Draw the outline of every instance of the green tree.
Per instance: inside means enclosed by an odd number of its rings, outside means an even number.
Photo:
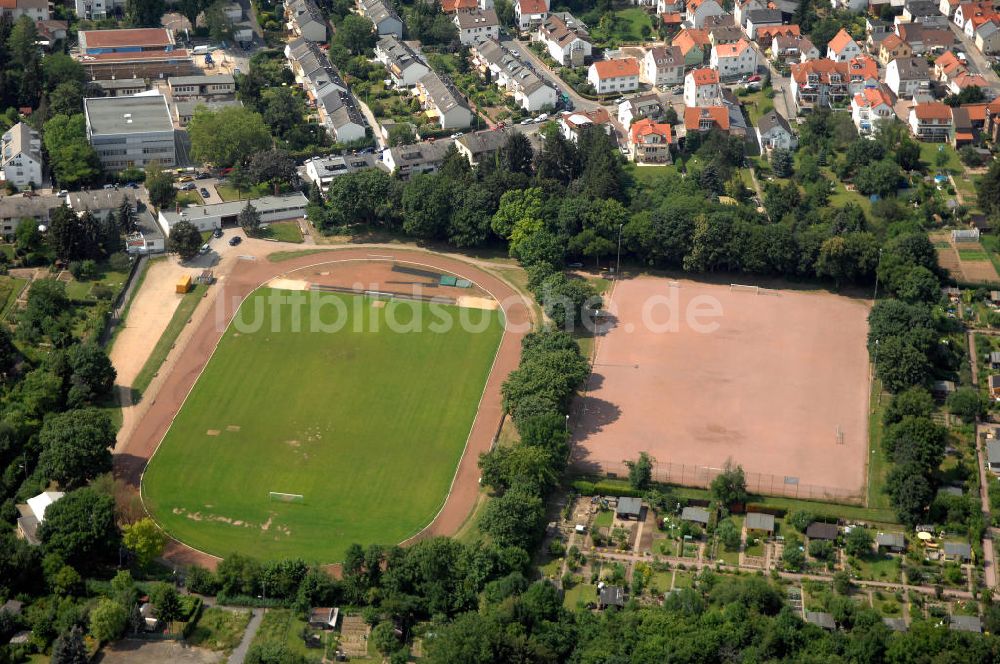
[[[204,11],[204,16],[205,24],[209,31],[209,35],[213,41],[219,42],[233,39],[234,29],[233,22],[225,15],[225,7],[227,3],[223,0],[216,0],[208,5]]]
[[[196,226],[192,223],[186,220],[180,221],[171,228],[168,243],[169,250],[178,254],[183,261],[189,260],[197,255],[202,244],[201,235]]]
[[[69,631],[60,635],[53,644],[50,664],[88,664],[90,657],[85,645],[82,632],[79,627],[74,627]]]
[[[929,378],[931,370],[930,362],[925,354],[899,337],[890,337],[879,341],[878,348],[877,377],[890,392],[896,393],[916,385],[924,384]]]
[[[897,423],[907,416],[918,417],[930,417],[935,408],[933,397],[927,390],[921,387],[914,387],[897,394],[892,398],[883,414],[883,424],[887,426]]]
[[[920,464],[928,473],[937,468],[943,458],[947,432],[945,428],[937,424],[927,417],[905,416],[898,422],[886,427],[883,436],[882,445],[888,455],[899,464],[910,461]]]
[[[825,561],[832,559],[835,551],[832,543],[827,540],[814,540],[809,541],[809,555],[817,559]]]
[[[261,115],[248,109],[236,106],[231,106],[213,112],[203,107],[196,110],[187,130],[192,142],[192,156],[199,161],[208,162],[218,167],[230,167],[243,162],[253,154],[267,149],[271,144],[271,137]]]
[[[492,538],[500,547],[513,546],[529,549],[536,540],[544,520],[544,505],[540,497],[531,489],[516,485],[503,495],[487,503],[480,520],[480,529]]]
[[[793,171],[793,160],[791,152],[787,150],[778,148],[772,151],[770,158],[770,163],[772,170],[777,177],[782,178],[787,178],[791,176]]]
[[[848,555],[859,557],[865,556],[871,554],[874,541],[872,534],[868,529],[860,526],[854,526],[845,537],[845,550]]]
[[[295,162],[286,150],[273,149],[256,154],[251,157],[246,169],[248,177],[256,184],[266,184],[273,188],[275,195],[279,192],[280,185],[293,185],[298,179]]]
[[[128,615],[126,608],[111,599],[101,597],[90,613],[90,632],[99,643],[107,643],[119,639],[124,633],[127,625]]]
[[[516,482],[528,482],[540,489],[548,487],[555,483],[556,477],[552,467],[551,453],[540,447],[525,445],[498,446],[480,456],[479,466],[482,471],[482,484],[489,486],[499,493],[503,493]]]
[[[175,588],[172,584],[160,582],[154,585],[150,593],[150,600],[153,605],[156,617],[161,621],[167,624],[168,628],[171,623],[179,619],[182,614],[182,610],[179,596]]]
[[[122,527],[123,538],[123,544],[135,554],[138,562],[142,566],[146,566],[162,553],[166,542],[166,535],[156,524],[153,520],[147,517]]]
[[[833,579],[835,591],[839,594],[845,596],[849,595],[853,585],[850,573],[845,570],[840,570],[835,573]]]
[[[68,189],[77,188],[96,179],[100,172],[100,163],[96,152],[89,143],[86,137],[86,121],[82,112],[70,116],[58,114],[49,119],[43,126],[43,142],[48,153],[50,166],[58,183]]]
[[[741,465],[734,465],[731,459],[727,459],[722,472],[712,480],[710,487],[713,499],[720,505],[725,507],[745,503],[748,497],[744,472]]]
[[[254,236],[259,233],[261,224],[261,219],[258,212],[249,199],[248,199],[245,205],[238,215],[238,221],[240,226],[248,236]]]
[[[625,461],[629,471],[629,481],[630,485],[633,489],[642,490],[648,488],[652,481],[652,472],[654,460],[647,452],[640,452],[638,459],[631,461]]]
[[[371,631],[371,639],[376,649],[381,654],[385,657],[399,648],[399,641],[396,636],[393,624],[389,622],[381,622]]]
[[[520,222],[525,219],[536,219],[541,215],[542,201],[542,193],[540,188],[531,188],[522,190],[511,190],[504,193],[501,197],[499,206],[492,220],[493,231],[502,238],[509,239]]]
[[[375,35],[372,30],[371,21],[356,14],[349,14],[343,20],[338,27],[333,39],[333,44],[342,46],[353,55],[361,55],[366,53],[374,47],[375,41]]]
[[[42,69],[46,85],[51,90],[65,83],[78,83],[83,84],[88,80],[83,67],[80,63],[67,54],[55,52],[45,56],[42,60]]]
[[[47,418],[39,436],[39,442],[42,450],[39,459],[39,467],[46,477],[59,483],[64,487],[71,488],[83,485],[87,481],[111,469],[111,448],[115,444],[116,429],[110,418],[105,412],[95,409],[81,409],[55,414]]]
[[[67,352],[67,358],[70,371],[67,404],[73,408],[95,403],[104,397],[110,394],[117,374],[105,350],[95,343],[74,344]]]
[[[934,497],[934,488],[924,475],[924,469],[914,462],[894,465],[890,470],[886,478],[885,489],[889,496],[894,510],[901,522],[913,527],[923,519],[927,509]]]
[[[969,387],[961,387],[947,397],[947,405],[950,413],[961,418],[966,422],[973,422],[980,416],[985,414],[986,406],[982,397],[976,389]]]
[[[145,175],[145,185],[149,194],[150,202],[158,209],[170,208],[177,199],[177,190],[174,185],[174,179],[172,174],[163,170],[157,162],[153,162],[146,166]]]
[[[166,6],[164,0],[126,0],[125,7],[125,16],[130,25],[134,27],[159,27],[161,23],[161,19],[166,10]]]
[[[785,542],[782,554],[782,562],[785,568],[794,572],[800,571],[805,566],[805,555],[802,549],[801,542],[794,536]]]
[[[99,494],[91,488],[82,488],[68,493],[61,499],[47,508],[44,520],[39,529],[39,535],[45,551],[58,554],[69,564],[80,570],[89,570],[99,566],[108,555],[115,552],[118,541],[118,531],[115,523],[114,500],[109,496]]]
[[[934,303],[940,299],[941,285],[936,275],[923,266],[916,266],[908,270],[905,274],[895,285],[894,290],[898,298],[909,303]]]
[[[987,171],[976,183],[977,199],[977,204],[989,215],[995,217],[1000,214],[1000,161],[994,159]]]
[[[265,123],[276,136],[284,138],[293,129],[302,123],[305,109],[304,101],[296,95],[291,87],[280,86],[267,88],[262,91],[259,104],[262,117]]]
[[[899,166],[894,159],[885,159],[860,168],[854,178],[854,182],[859,192],[865,195],[877,194],[883,197],[894,195],[897,191],[901,174]]]
[[[720,521],[716,529],[716,535],[727,551],[734,551],[739,548],[741,540],[741,535],[740,530],[732,520],[725,519]]]

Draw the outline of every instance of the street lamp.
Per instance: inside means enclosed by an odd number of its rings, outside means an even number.
[[[617,253],[616,268],[615,272],[616,274],[615,278],[618,279],[620,274],[620,264],[621,242],[623,223],[620,223],[619,227],[618,236],[618,243]]]

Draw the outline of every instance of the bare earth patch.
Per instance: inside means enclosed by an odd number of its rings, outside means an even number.
[[[779,296],[684,280],[672,289],[666,279],[642,277],[617,283],[608,303],[614,317],[612,328],[597,343],[596,358],[587,391],[574,408],[574,464],[583,471],[627,474],[624,462],[646,451],[656,458],[655,479],[705,487],[729,458],[744,467],[750,491],[792,496],[848,500],[860,498],[864,486],[867,443],[869,364],[865,343],[869,303],[832,294],[782,290]],[[699,321],[718,325],[712,332],[688,323],[685,312],[705,308],[713,302],[722,313],[717,317],[702,316]],[[676,329],[654,329],[670,320],[666,304],[674,297],[680,315]]]
[[[104,664],[134,664],[139,661],[145,664],[213,664],[224,661],[225,654],[199,647],[195,647],[175,641],[150,641],[126,639],[105,647],[95,661]]]

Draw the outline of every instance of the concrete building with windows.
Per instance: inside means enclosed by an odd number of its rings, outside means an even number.
[[[53,212],[65,202],[65,198],[54,194],[44,194],[32,197],[27,197],[20,195],[0,197],[0,233],[5,237],[11,237],[22,221],[28,220],[36,224],[47,224]]]
[[[164,28],[131,28],[107,30],[82,30],[78,33],[79,49],[72,56],[81,63],[89,79],[142,78],[156,79],[171,76],[196,75],[201,73],[188,50],[177,45],[172,31]]]
[[[393,173],[398,173],[404,180],[415,174],[436,172],[439,168],[454,142],[451,138],[423,142],[410,145],[398,146],[384,150],[382,154],[382,162],[386,169]]]
[[[25,123],[21,122],[12,127],[0,137],[0,180],[11,183],[20,190],[31,186],[38,187],[42,185],[43,169],[42,143],[40,134]]]
[[[657,123],[650,118],[644,118],[633,123],[629,129],[629,158],[636,163],[655,164],[672,164],[672,158],[670,147],[672,140],[672,128],[670,124],[664,123]]]
[[[147,90],[148,86],[144,78],[127,78],[125,79],[114,79],[98,80],[92,81],[93,85],[99,88],[109,97],[128,96],[134,95]]]
[[[246,206],[248,201],[242,200],[209,205],[195,205],[182,208],[179,212],[171,210],[160,210],[157,220],[164,234],[169,237],[170,229],[182,220],[191,222],[202,232],[237,224],[239,214]],[[289,194],[265,196],[249,202],[259,214],[262,225],[283,221],[303,218],[308,204],[308,198],[299,192]]]
[[[683,96],[684,104],[688,107],[711,106],[719,104],[721,97],[721,90],[719,78],[719,74],[715,69],[701,68],[690,71],[685,78]]]
[[[594,63],[589,67],[587,80],[594,88],[598,95],[629,92],[638,89],[640,69],[638,59],[631,57],[600,61]]]
[[[46,21],[51,19],[51,4],[49,0],[0,0],[0,17],[4,16],[9,17],[12,21],[16,21],[22,16],[26,16],[34,21]]]
[[[323,157],[315,157],[305,160],[305,179],[317,185],[323,193],[327,192],[333,180],[342,175],[376,167],[378,163],[378,156],[371,154],[347,154],[343,155],[331,155]]]
[[[549,8],[549,4],[548,0],[516,0],[514,3],[515,21],[520,31],[528,31],[533,29],[543,23],[547,19]]]
[[[640,81],[659,87],[678,85],[683,82],[684,72],[684,58],[679,47],[675,46],[666,47],[660,46],[646,49],[643,60],[641,62]]]
[[[499,39],[500,22],[494,9],[478,9],[457,12],[452,20],[458,29],[460,42],[464,45],[473,45],[485,39]]]
[[[710,66],[717,71],[722,78],[732,78],[755,74],[757,67],[757,52],[748,41],[741,39],[734,43],[720,44],[713,46],[710,57]]]
[[[154,161],[165,167],[176,166],[176,154],[174,128],[165,97],[161,95],[110,98],[89,98],[84,100],[87,138],[99,156],[102,166],[106,171],[115,172],[131,167],[142,168]]]
[[[125,0],[74,0],[74,6],[77,17],[86,20],[98,20],[107,18],[109,13],[113,13],[119,9],[124,9],[125,4]]]
[[[797,146],[797,138],[786,119],[774,109],[759,118],[755,129],[760,147],[764,152],[776,149],[794,150]]]
[[[231,98],[236,94],[235,78],[230,74],[215,74],[206,76],[183,76],[171,77],[168,82],[168,87],[171,97],[175,101],[200,100],[213,100]]]
[[[457,151],[465,157],[472,166],[477,166],[483,159],[490,159],[497,154],[499,150],[505,146],[517,129],[513,127],[503,127],[466,134],[457,138],[455,144]]]

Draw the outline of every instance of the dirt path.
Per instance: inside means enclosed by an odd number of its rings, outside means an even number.
[[[242,664],[244,661],[250,646],[262,622],[266,609],[257,608],[252,610],[252,616],[239,645],[228,658],[228,664]]]
[[[193,272],[188,268],[183,268],[174,257],[167,257],[150,262],[144,281],[139,290],[133,295],[131,307],[112,348],[110,359],[117,372],[115,389],[122,407],[123,423],[118,435],[118,446],[125,441],[135,424],[135,407],[133,403],[131,390],[135,380],[170,321],[183,296],[175,293],[175,285],[181,274]]]
[[[460,275],[476,283],[504,305],[507,328],[502,340],[449,494],[441,510],[427,527],[404,543],[410,543],[433,536],[453,534],[462,526],[476,501],[479,489],[478,455],[489,449],[502,416],[501,384],[519,362],[521,339],[529,327],[532,316],[530,304],[509,284],[460,258],[411,249],[377,246],[337,248],[276,263],[270,262],[264,257],[275,250],[273,243],[248,240],[236,251],[226,252],[216,270],[218,283],[209,290],[205,301],[197,309],[191,324],[181,333],[176,346],[134,413],[135,424],[116,450],[114,473],[138,489],[145,465],[165,435],[185,398],[208,361],[226,327],[245,297],[268,280],[308,266],[337,261],[382,260],[389,254],[396,261],[410,262]],[[194,562],[214,568],[217,558],[172,542],[164,556],[170,562],[189,564]]]

